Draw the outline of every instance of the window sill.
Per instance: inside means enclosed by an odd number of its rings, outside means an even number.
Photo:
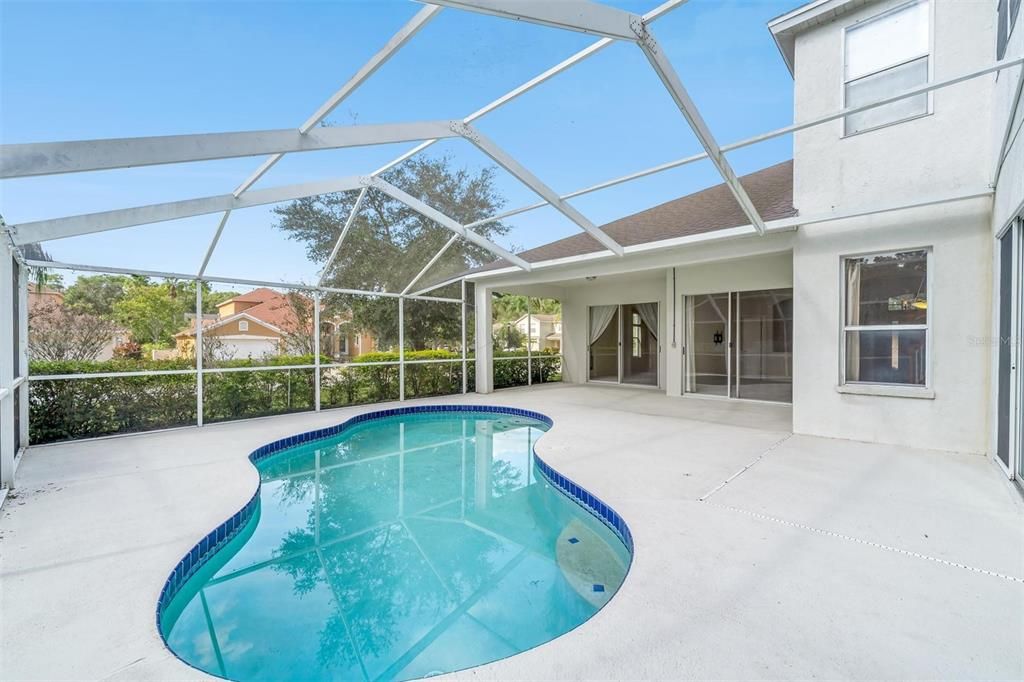
[[[934,390],[926,387],[871,384],[846,384],[836,386],[836,391],[840,393],[862,395],[905,398],[926,399],[931,400],[935,398]]]

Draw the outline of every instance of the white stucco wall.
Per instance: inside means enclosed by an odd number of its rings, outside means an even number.
[[[1024,195],[1024,102],[1017,102],[1014,120],[1009,122],[1009,116],[1014,110],[1016,88],[1023,66],[1003,71],[995,84],[994,103],[993,148],[998,149],[1002,144],[1008,121],[1010,124],[1010,142],[996,186],[992,223],[994,233],[999,233],[1007,223],[1023,209]],[[1024,56],[1024,10],[1021,11],[1003,59]],[[992,161],[993,171],[997,161],[995,156]]]
[[[794,134],[794,203],[804,216],[839,210],[883,205],[896,205],[939,196],[960,195],[982,190],[991,182],[992,157],[992,88],[995,75],[989,75],[934,92],[931,115],[843,138],[842,119]],[[906,0],[887,0],[866,5],[833,21],[798,34],[795,44],[794,120],[802,121],[842,109],[844,28],[900,4]],[[995,1],[932,0],[932,80],[939,80],[989,65],[994,59]]]
[[[976,339],[986,336],[990,327],[992,242],[989,229],[990,200],[978,200],[802,228],[794,245],[794,431],[799,433],[976,453],[987,452],[990,348]],[[838,391],[842,312],[841,256],[876,251],[898,250],[932,246],[932,289],[929,294],[933,399],[843,394]]]
[[[671,270],[677,268],[677,297],[681,295],[678,273],[686,271],[686,280],[694,293],[765,288],[791,286],[790,252],[796,232],[783,232],[764,236],[748,236],[692,244],[620,257],[610,257],[524,272],[479,276],[475,279],[478,339],[486,339],[490,331],[490,296],[493,291],[557,298],[563,303],[563,382],[586,382],[589,319],[588,306],[594,305],[659,302],[659,386],[673,395],[679,395],[679,367],[678,349],[671,346],[672,301]],[[492,391],[488,369],[492,361],[490,345],[477,343],[476,352],[477,392]]]

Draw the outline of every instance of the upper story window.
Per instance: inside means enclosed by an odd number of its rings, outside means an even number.
[[[930,249],[911,250],[844,258],[844,361],[841,366],[842,384],[861,383],[927,387],[928,368],[927,357],[929,326],[929,270]]]
[[[996,56],[1000,61],[1004,58],[1008,42],[1013,30],[1023,0],[998,0],[997,11],[997,45]]]
[[[848,27],[845,32],[844,49],[844,108],[882,99],[928,82],[930,66],[930,25],[928,0],[916,0]],[[845,134],[850,135],[927,114],[930,106],[928,94],[922,94],[845,117]]]
[[[238,324],[239,331],[246,332],[249,330],[249,324],[247,320],[240,320]]]

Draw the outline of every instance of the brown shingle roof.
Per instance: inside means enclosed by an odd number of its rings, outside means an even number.
[[[747,225],[749,221],[724,183],[618,219],[600,227],[622,246],[631,246]],[[741,182],[764,221],[793,217],[797,212],[792,203],[793,177],[793,164],[790,160],[741,177]],[[603,251],[604,247],[588,234],[583,232],[522,252],[519,256],[531,263]],[[486,271],[511,266],[509,262],[502,259],[468,272]]]

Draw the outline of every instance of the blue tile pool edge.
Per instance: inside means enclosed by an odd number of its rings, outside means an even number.
[[[167,641],[161,626],[161,618],[171,602],[184,586],[217,552],[234,539],[252,518],[258,508],[261,486],[258,482],[254,493],[241,509],[206,535],[190,549],[169,574],[159,595],[156,610],[156,628],[165,646],[177,657]],[[471,412],[512,415],[533,419],[550,427],[555,424],[550,417],[538,412],[504,406],[482,405],[421,405],[366,412],[352,417],[338,424],[286,437],[261,446],[249,454],[248,459],[253,466],[277,453],[295,446],[335,436],[357,425],[369,421],[410,414],[458,412]],[[534,446],[533,457],[537,468],[548,482],[607,527],[627,548],[632,563],[634,547],[631,531],[623,518],[608,504],[553,468],[538,455]]]

